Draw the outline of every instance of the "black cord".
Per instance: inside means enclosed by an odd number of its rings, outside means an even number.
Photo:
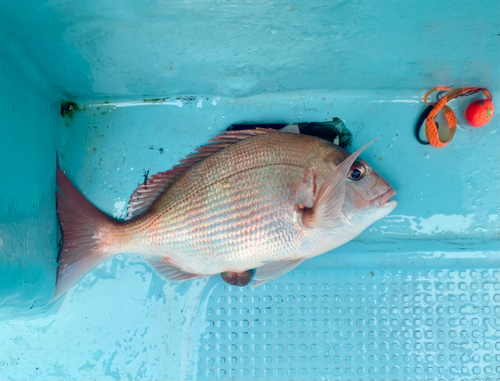
[[[430,145],[430,143],[425,141],[420,138],[420,131],[424,122],[432,110],[434,106],[435,105],[429,105],[423,112],[418,120],[415,130],[415,136],[418,142],[424,145]],[[436,122],[436,126],[438,126],[437,124]]]

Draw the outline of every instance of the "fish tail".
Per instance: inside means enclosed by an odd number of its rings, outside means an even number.
[[[115,255],[109,252],[111,238],[110,231],[117,228],[120,222],[111,218],[91,204],[74,186],[66,176],[57,162],[57,181],[58,191],[56,191],[57,213],[62,233],[62,246],[59,253],[56,286],[52,300],[56,299],[74,285],[89,271],[94,267]]]

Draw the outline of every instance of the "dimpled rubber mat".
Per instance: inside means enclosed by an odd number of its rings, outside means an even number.
[[[239,288],[220,284],[211,291],[207,308],[206,327],[201,340],[197,380],[213,380],[267,379],[275,380],[500,380],[500,294],[499,271],[495,269],[411,271],[388,270],[371,272],[363,270],[347,271],[327,269],[323,271],[294,271],[277,280],[256,288]]]

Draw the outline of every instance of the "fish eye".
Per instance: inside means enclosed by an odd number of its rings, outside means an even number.
[[[349,171],[347,177],[352,180],[357,181],[363,178],[366,173],[366,169],[364,165],[362,163],[358,162],[354,162]]]

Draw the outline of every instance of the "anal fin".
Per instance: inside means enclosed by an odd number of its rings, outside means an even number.
[[[150,264],[161,277],[167,280],[172,281],[185,281],[200,278],[206,275],[200,274],[195,274],[186,272],[182,270],[170,262],[167,257],[153,256],[144,256],[145,260]]]
[[[305,258],[301,258],[297,259],[289,260],[270,262],[265,262],[261,267],[257,268],[253,279],[255,282],[250,286],[256,287],[265,283],[269,281],[277,278],[287,273],[292,270],[298,266],[306,260]]]

